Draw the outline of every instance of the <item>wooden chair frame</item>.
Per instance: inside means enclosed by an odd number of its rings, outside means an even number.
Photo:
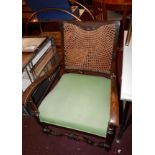
[[[50,134],[58,136],[66,136],[72,139],[85,141],[86,142],[92,145],[100,147],[104,147],[106,150],[110,150],[112,142],[113,142],[115,135],[116,127],[120,126],[119,125],[119,109],[118,96],[116,80],[116,52],[117,43],[119,30],[119,22],[104,22],[105,24],[110,23],[115,23],[117,27],[116,30],[116,34],[114,50],[113,56],[112,58],[111,73],[106,75],[107,74],[96,73],[98,72],[92,72],[80,70],[65,70],[64,61],[64,55],[59,54],[58,59],[53,68],[48,71],[45,75],[35,80],[27,89],[23,94],[22,99],[22,105],[26,108],[30,110],[31,114],[35,116],[39,123],[39,118],[38,107],[42,100],[46,95],[56,84],[60,78],[63,73],[68,72],[74,72],[84,74],[89,74],[105,76],[111,79],[111,95],[110,114],[110,118],[108,126],[107,133],[106,137],[103,142],[99,142],[99,143],[92,141],[91,138],[87,138],[87,136],[79,136],[79,134],[72,134],[67,132],[63,133],[56,132],[50,129],[49,126],[55,126],[53,125],[48,124],[44,123],[41,123],[42,128],[43,126],[43,131],[48,134]],[[40,99],[40,101],[36,103],[35,102],[33,98],[33,94],[38,87],[46,80],[50,80],[50,85],[48,86],[46,91],[45,91]],[[67,131],[73,131],[68,129],[67,129]],[[81,134],[83,132],[77,132]],[[79,25],[82,26],[80,23],[79,21]],[[90,134],[84,134],[87,135],[92,135]],[[87,22],[89,26],[89,24],[91,23]],[[99,136],[94,136],[97,137]]]

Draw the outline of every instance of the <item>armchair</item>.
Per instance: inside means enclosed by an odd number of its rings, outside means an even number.
[[[81,22],[76,21],[72,22],[63,22],[62,29],[64,51],[61,56],[60,54],[57,62],[50,71],[30,85],[26,91],[23,94],[22,98],[23,106],[29,109],[30,113],[35,116],[42,127],[45,133],[58,136],[66,136],[72,139],[84,141],[94,146],[103,147],[109,150],[113,141],[115,134],[115,130],[119,123],[119,118],[118,99],[116,82],[115,65],[116,46],[118,37],[119,26],[119,22]],[[41,84],[48,80],[50,83],[46,91],[44,90],[40,98],[36,100],[35,97],[36,90],[38,90]],[[59,128],[66,131],[62,132],[53,131],[53,128]],[[102,140],[101,142],[95,141],[93,140],[92,135]]]
[[[91,12],[84,6],[80,3],[74,0],[61,0],[61,2],[59,2],[56,0],[48,0],[44,1],[38,0],[27,0],[27,3],[29,7],[34,11],[32,12],[37,12],[37,18],[40,20],[72,20],[77,19],[76,16],[79,17],[80,17],[79,10],[78,6],[82,7],[85,11],[87,11],[93,20],[94,20],[94,18]],[[75,5],[77,6],[72,6],[69,4]]]

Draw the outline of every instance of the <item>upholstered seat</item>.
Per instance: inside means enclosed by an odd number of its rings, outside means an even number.
[[[80,21],[81,12],[79,8],[82,8],[84,12],[85,11],[88,12],[88,13],[91,17],[92,20],[94,20],[94,17],[90,11],[84,6],[80,3],[74,0],[61,0],[61,2],[59,2],[56,0],[45,0],[47,1],[39,0],[27,0],[27,3],[28,5],[32,10],[34,13],[32,14],[38,18],[34,20],[37,21],[35,20],[44,21],[48,21],[52,20],[56,21],[69,20],[75,20],[75,19]]]
[[[102,137],[106,137],[107,128],[108,126],[108,122],[110,115],[110,100],[111,80],[107,79],[108,78],[94,76],[75,74],[70,73],[68,74],[64,74],[56,86],[47,96],[42,102],[39,108],[39,115],[40,121],[56,125],[63,127],[74,129],[97,135]]]
[[[36,0],[27,0],[28,5],[29,5],[34,12],[40,10],[47,8],[59,8],[64,9],[70,12],[72,11],[69,4],[68,0],[61,0],[61,2],[59,2],[56,0],[45,0],[47,1],[38,0],[40,1]],[[50,20],[48,19],[57,20],[71,20],[75,19],[71,16],[63,12],[57,11],[56,10],[51,12],[52,11],[38,13],[38,19],[41,20]],[[73,15],[75,13],[77,16],[78,14],[78,6],[75,11],[74,9]]]

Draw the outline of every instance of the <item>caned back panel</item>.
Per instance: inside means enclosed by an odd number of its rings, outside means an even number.
[[[84,70],[97,72],[106,73],[110,73],[111,69],[112,57],[114,46],[116,27],[115,23],[109,24],[100,24],[97,26],[92,22],[91,24],[86,23],[86,24],[83,23],[84,27],[77,25],[79,24],[74,24],[65,22],[64,25],[64,50],[65,68],[67,69]]]

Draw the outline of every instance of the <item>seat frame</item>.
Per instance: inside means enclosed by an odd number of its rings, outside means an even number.
[[[111,73],[109,74],[96,72],[80,70],[73,70],[67,69],[66,71],[64,64],[64,55],[59,53],[57,62],[54,65],[45,75],[35,80],[26,90],[23,94],[22,97],[22,105],[29,111],[32,116],[34,116],[42,127],[45,133],[57,136],[66,136],[72,139],[76,140],[80,140],[86,142],[91,145],[105,148],[106,150],[110,150],[113,141],[115,136],[116,129],[119,125],[119,106],[118,97],[116,77],[116,53],[117,43],[119,31],[119,22],[113,21],[109,21],[111,22],[98,22],[102,24],[115,23],[116,25],[116,30],[114,46],[114,50],[112,60],[111,69]],[[48,93],[51,89],[52,90],[57,83],[61,77],[63,73],[71,73],[69,72],[73,73],[102,76],[106,77],[110,79],[111,79],[111,93],[110,114],[110,119],[108,125],[107,131],[106,138],[101,138],[105,140],[101,142],[95,142],[88,137],[92,136],[93,135],[87,133],[83,133],[87,136],[82,135],[81,137],[82,132],[80,131],[75,132],[77,133],[72,133],[68,132],[62,133],[53,131],[50,127],[55,127],[55,125],[53,125],[45,123],[41,123],[39,120],[39,116],[38,107],[43,99]],[[46,80],[50,80],[50,83],[46,90],[42,95],[39,101],[36,103],[33,97],[33,95],[36,89]],[[67,131],[71,131],[73,132],[75,131],[71,129],[67,129]],[[90,22],[85,22],[87,26],[88,24],[89,26]],[[75,22],[68,22],[71,23],[79,23],[74,21]],[[95,26],[95,22],[93,25]],[[64,129],[66,128],[61,127]],[[62,41],[63,43],[63,38]],[[94,136],[97,137],[99,136]]]

